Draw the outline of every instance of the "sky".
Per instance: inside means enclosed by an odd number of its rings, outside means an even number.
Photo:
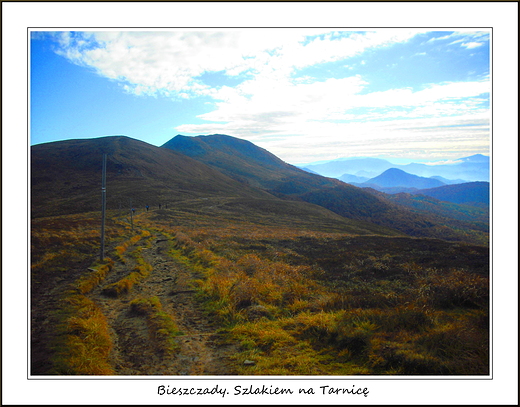
[[[160,146],[178,134],[189,136],[213,134],[225,134],[250,141],[292,164],[302,164],[348,157],[378,157],[403,162],[447,161],[478,154],[490,155],[490,109],[490,31],[393,29],[342,30],[336,29],[245,29],[200,29],[157,31],[135,30],[130,31],[32,32],[30,43],[30,140],[32,144],[75,138],[91,138],[112,135],[124,135]]]

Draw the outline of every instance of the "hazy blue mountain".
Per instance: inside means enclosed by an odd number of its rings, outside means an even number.
[[[439,176],[433,176],[429,178],[437,179],[447,185],[458,184],[466,183],[469,181],[460,179],[452,180]]]
[[[323,164],[310,164],[305,167],[319,174],[324,176],[338,178],[345,174],[360,175],[358,172],[362,171],[369,177],[375,176],[392,167],[394,165],[386,160],[374,158],[350,158],[348,159],[331,161]]]
[[[490,165],[490,161],[489,157],[479,154],[462,158],[450,164],[438,164],[434,165],[430,164],[412,163],[404,165],[393,164],[389,161],[375,158],[353,158],[338,160],[317,164],[309,164],[305,167],[323,176],[339,178],[346,174],[372,178],[391,168],[397,168],[411,174],[423,177],[442,177],[439,180],[447,184],[475,181],[489,181]]]
[[[378,176],[370,179],[363,183],[371,186],[374,185],[385,188],[391,188],[398,187],[422,189],[439,187],[446,184],[438,180],[431,178],[426,178],[411,174],[397,168],[390,168]]]
[[[362,183],[369,180],[369,179],[370,178],[361,176],[349,174],[344,174],[338,178],[344,182],[353,184],[354,183]]]
[[[319,175],[318,173],[306,167],[297,167],[309,173]]]
[[[477,206],[489,206],[490,198],[490,193],[489,182],[472,182],[453,185],[445,185],[437,188],[417,190],[412,194],[419,194],[429,196],[437,199],[443,201],[451,202],[459,204],[469,204]]]
[[[459,159],[455,164],[430,165],[414,163],[396,167],[409,173],[425,177],[440,176],[451,180],[462,179],[469,181],[489,181],[490,164],[489,157],[479,154]]]

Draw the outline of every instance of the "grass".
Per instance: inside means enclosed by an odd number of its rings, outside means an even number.
[[[90,268],[91,273],[83,276],[77,281],[76,285],[77,289],[81,294],[85,294],[91,291],[101,283],[107,277],[108,273],[113,269],[114,263],[112,259],[106,258],[106,264],[101,264],[95,268]]]
[[[102,261],[97,260],[99,249],[99,219],[96,214],[82,214],[35,219],[31,220],[31,315],[38,320],[45,320],[44,341],[32,346],[32,374],[89,375],[110,375],[114,372],[109,360],[112,344],[108,322],[101,309],[91,297],[91,292],[107,278],[115,263],[109,256]],[[127,235],[127,231],[110,216],[107,220],[106,238],[107,246]],[[52,303],[42,301],[51,295]],[[39,308],[49,309],[45,315]],[[37,332],[33,324],[33,335]]]
[[[152,266],[146,261],[142,255],[142,247],[137,247],[132,251],[130,252],[130,256],[135,260],[136,264],[132,271],[127,275],[118,281],[109,285],[103,289],[103,294],[104,294],[110,297],[118,297],[131,291],[133,287],[147,277],[148,277],[152,270]],[[136,235],[115,248],[120,260],[123,264],[127,264],[127,259],[122,255],[127,251],[128,247],[135,245],[141,238],[150,236],[150,231],[144,230],[138,235]]]
[[[151,297],[149,298],[139,298],[132,300],[130,304],[131,312],[135,315],[145,317],[148,325],[151,339],[156,343],[158,349],[165,355],[170,355],[174,353],[178,350],[179,346],[175,340],[175,337],[183,333],[179,331],[176,323],[171,315],[163,311],[159,297]]]
[[[428,239],[393,238],[374,236],[355,236],[333,233],[259,227],[247,230],[235,224],[231,227],[205,228],[174,227],[163,225],[161,229],[173,238],[175,249],[171,253],[202,276],[194,282],[209,314],[221,321],[231,340],[240,342],[242,351],[236,356],[237,361],[254,360],[254,365],[241,367],[241,374],[268,375],[350,375],[355,374],[402,375],[483,375],[489,373],[489,328],[485,323],[489,316],[489,279],[487,273],[487,248]]]
[[[109,361],[112,345],[107,321],[100,309],[93,301],[81,294],[73,293],[63,300],[63,306],[60,312],[61,322],[57,327],[58,335],[54,347],[55,353],[53,374],[70,375],[110,375],[114,373]]]
[[[185,212],[172,219],[173,210],[140,215],[139,232],[134,232],[123,222],[112,220],[108,241],[112,248],[105,262],[92,263],[96,250],[95,221],[89,214],[33,220],[31,274],[34,299],[51,287],[52,278],[66,276],[73,281],[57,311],[58,322],[54,327],[54,345],[49,353],[55,374],[111,374],[109,356],[112,345],[106,320],[90,296],[109,274],[114,263],[135,264],[127,275],[103,289],[105,294],[120,297],[149,275],[151,268],[142,255],[141,248],[151,244],[149,229],[162,234],[172,243],[168,254],[193,272],[193,284],[208,314],[220,324],[228,340],[240,344],[240,350],[235,356],[240,375],[484,375],[489,374],[489,251],[488,247],[430,239],[347,234],[338,229],[316,230],[302,224],[280,227],[248,223],[239,213],[235,222],[226,222]],[[131,301],[131,313],[146,320],[152,340],[164,355],[173,355],[177,351],[175,338],[179,333],[174,320],[164,311],[158,298],[152,296]],[[243,365],[244,360],[254,361],[252,365]]]

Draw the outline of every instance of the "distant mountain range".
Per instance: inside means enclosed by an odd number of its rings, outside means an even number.
[[[124,136],[103,137],[97,139],[71,140],[31,146],[31,213],[33,217],[49,216],[98,210],[100,197],[101,156],[107,153],[107,209],[116,209],[130,205],[142,208],[146,205],[168,204],[170,208],[174,207],[200,211],[208,216],[231,216],[239,212],[259,221],[291,223],[291,219],[305,219],[317,226],[329,225],[354,234],[375,234],[389,236],[411,236],[482,242],[487,240],[482,225],[473,223],[470,216],[462,220],[460,214],[468,211],[468,207],[455,204],[448,206],[432,198],[428,209],[409,206],[408,201],[398,202],[389,195],[367,188],[359,188],[336,179],[310,173],[284,162],[274,155],[250,142],[225,135],[189,137],[178,135],[159,148]],[[408,179],[418,179],[393,171],[385,177],[391,178],[392,173]]]
[[[393,164],[389,161],[383,159],[373,158],[354,158],[339,160],[316,164],[306,164],[304,168],[327,177],[332,177],[348,181],[347,175],[352,175],[369,179],[378,176],[388,169],[393,168],[402,170],[410,174],[425,177],[441,177],[449,181],[443,183],[449,183],[453,180],[464,182],[473,181],[489,181],[490,167],[490,162],[489,157],[479,154],[458,159],[452,164],[443,164],[431,165],[416,163],[412,163],[404,165]]]
[[[387,170],[378,176],[361,182],[349,182],[350,184],[364,188],[371,188],[388,194],[407,193],[418,195],[426,195],[444,201],[461,204],[467,204],[477,206],[489,206],[489,199],[490,195],[489,182],[474,182],[452,183],[448,185],[440,180],[446,180],[441,177],[435,177],[427,178],[409,174],[399,169],[392,168]],[[348,179],[344,175],[341,179]]]

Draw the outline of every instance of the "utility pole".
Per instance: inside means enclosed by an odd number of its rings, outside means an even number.
[[[131,222],[131,228],[132,232],[134,230],[133,227],[133,217],[134,209],[132,204],[132,200],[130,197],[130,206]]]
[[[102,193],[102,213],[101,236],[101,244],[100,257],[100,261],[104,261],[105,241],[105,223],[106,201],[106,159],[107,157],[105,153],[103,156],[102,177],[102,188],[101,186]]]

